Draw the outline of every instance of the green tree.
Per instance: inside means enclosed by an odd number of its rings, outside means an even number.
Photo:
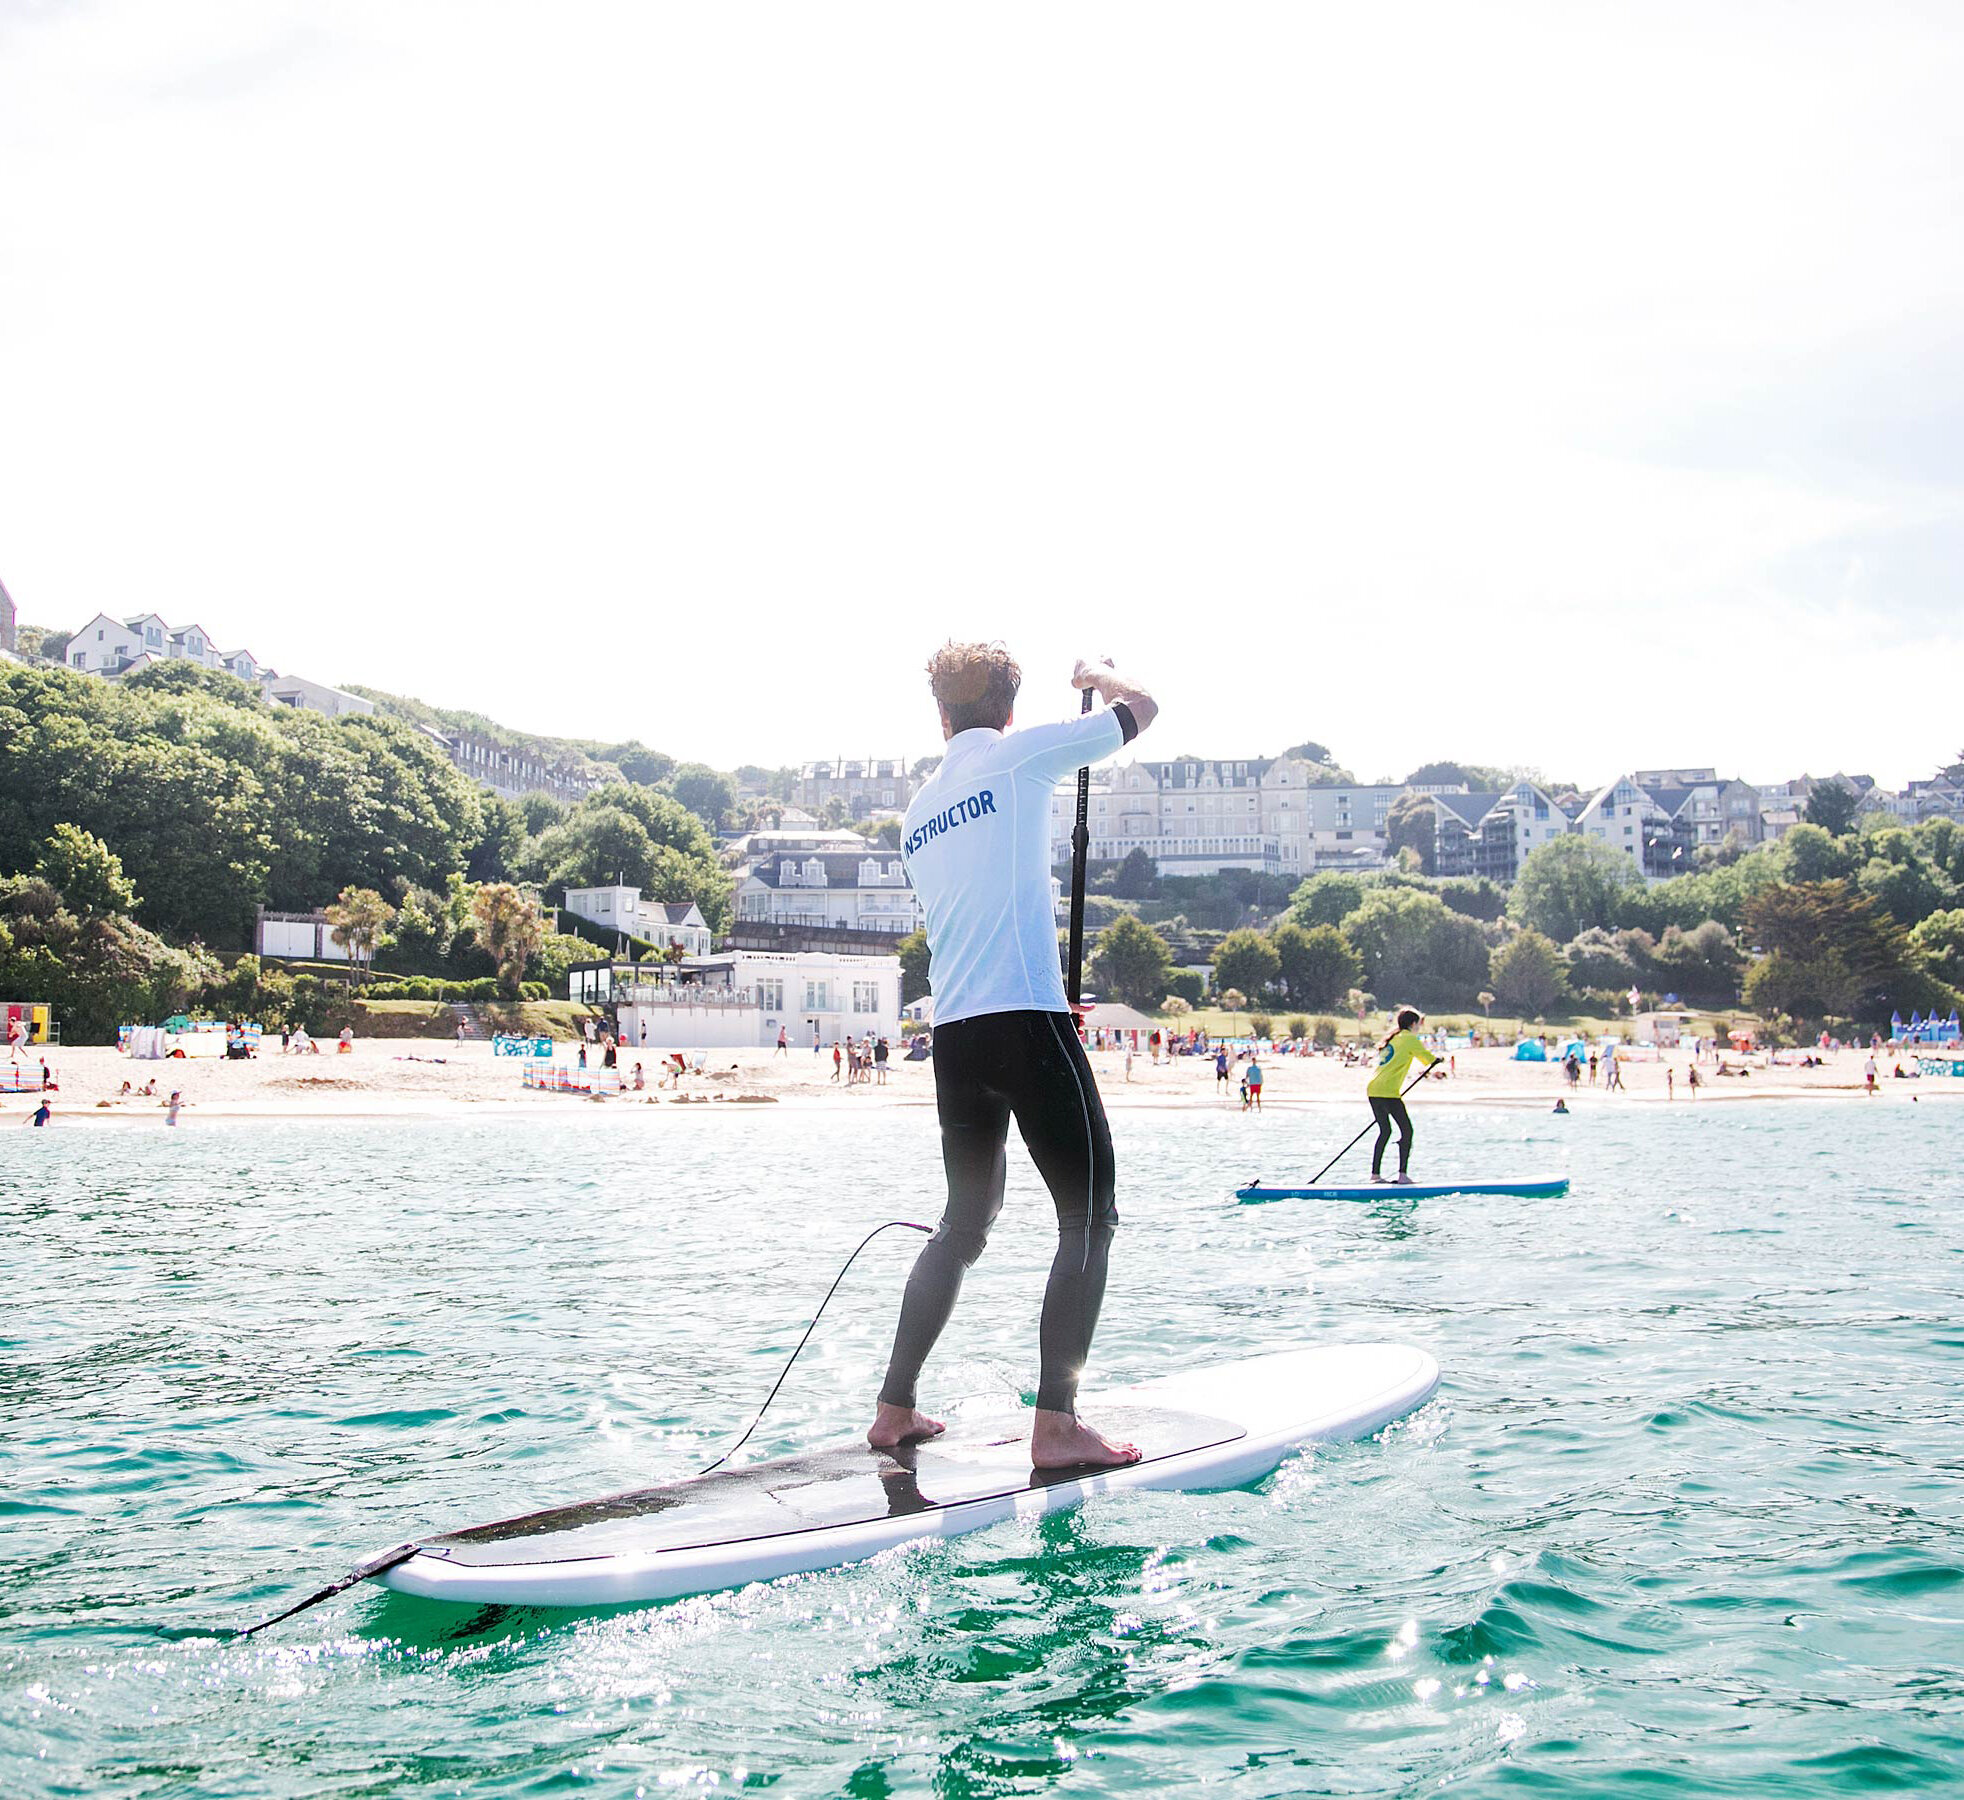
[[[902,979],[901,999],[903,1007],[927,996],[930,991],[930,953],[925,931],[915,931],[902,939],[897,947]]]
[[[1955,998],[1929,971],[1902,928],[1850,882],[1779,884],[1756,895],[1746,912],[1749,941],[1765,954],[1746,973],[1745,1002],[1760,1013],[1786,1013],[1798,1019],[1850,1018],[1867,1024],[1885,1021],[1892,1007],[1918,1007],[1952,1002]]]
[[[1120,864],[1112,880],[1111,891],[1116,897],[1133,900],[1151,899],[1156,887],[1157,871],[1152,857],[1141,847],[1134,847]]]
[[[1567,981],[1574,989],[1621,991],[1640,980],[1644,972],[1634,953],[1634,943],[1650,941],[1642,932],[1613,932],[1601,927],[1594,927],[1578,935],[1564,949]]]
[[[1964,908],[1954,908],[1932,913],[1921,920],[1910,933],[1911,943],[1936,977],[1954,988],[1964,988]]]
[[[1297,759],[1313,763],[1330,764],[1334,762],[1334,756],[1329,748],[1315,740],[1306,740],[1301,743],[1288,747],[1283,753],[1284,757]]]
[[[1852,787],[1838,779],[1813,784],[1803,810],[1803,821],[1824,830],[1831,836],[1839,838],[1852,830],[1859,807],[1859,798]]]
[[[1296,889],[1290,900],[1289,915],[1293,921],[1305,927],[1321,924],[1341,926],[1346,918],[1360,907],[1372,885],[1356,876],[1331,871],[1310,876]]]
[[[1146,1012],[1156,1012],[1166,994],[1172,963],[1170,950],[1161,934],[1128,913],[1115,919],[1097,939],[1092,958],[1092,971],[1096,991]]]
[[[330,926],[332,942],[349,952],[357,974],[372,962],[378,942],[395,918],[396,910],[376,890],[351,886],[342,889],[335,902],[324,910]]]
[[[115,854],[96,836],[67,823],[57,824],[38,860],[35,872],[52,884],[72,910],[86,918],[102,914],[133,914],[139,899]]]
[[[647,747],[635,739],[599,751],[599,759],[616,767],[628,782],[652,786],[659,785],[676,771],[677,763],[674,757]]]
[[[1307,929],[1287,920],[1272,932],[1269,940],[1277,956],[1281,981],[1290,1004],[1318,1011],[1333,1006],[1361,977],[1361,961],[1342,932],[1332,925],[1317,925]]]
[[[735,784],[731,778],[700,763],[683,763],[674,769],[666,784],[675,799],[713,830],[720,827],[737,802]]]
[[[526,835],[531,838],[539,836],[563,819],[568,809],[556,796],[544,791],[533,791],[520,796],[516,803]]]
[[[1730,1004],[1738,995],[1744,960],[1729,929],[1717,920],[1707,920],[1687,931],[1675,925],[1668,927],[1655,952],[1655,980],[1688,1000],[1708,1004]]]
[[[1507,892],[1490,879],[1483,877],[1450,877],[1436,882],[1433,887],[1439,898],[1454,911],[1484,923],[1496,923],[1506,914]]]
[[[1410,849],[1418,856],[1422,872],[1429,877],[1437,873],[1437,810],[1435,802],[1428,796],[1407,790],[1393,803],[1386,817],[1386,842],[1388,852],[1394,856],[1403,849]]]
[[[1508,899],[1508,919],[1563,944],[1591,928],[1612,925],[1621,895],[1642,880],[1630,859],[1597,839],[1579,834],[1565,834],[1533,850],[1522,864]]]
[[[1810,822],[1796,825],[1787,832],[1776,847],[1775,858],[1780,879],[1789,884],[1800,885],[1842,880],[1854,876],[1860,863],[1859,846],[1851,839],[1843,839],[1820,825]]]
[[[119,1025],[155,1022],[187,1008],[220,975],[216,961],[201,951],[175,949],[125,915],[99,912],[86,917],[69,907],[53,884],[38,875],[0,879],[0,992],[51,1005],[66,1044],[114,1043]]]
[[[1865,837],[1869,854],[1856,875],[1860,890],[1871,897],[1902,926],[1912,927],[1931,914],[1955,904],[1959,896],[1956,884],[1938,867],[1926,849],[1926,841],[1910,830],[1891,826]]]
[[[1229,932],[1217,949],[1213,965],[1215,986],[1224,991],[1233,987],[1250,996],[1260,997],[1272,987],[1280,975],[1281,965],[1276,948],[1258,931],[1244,928]]]
[[[1407,776],[1405,785],[1413,787],[1425,786],[1446,787],[1463,786],[1474,792],[1498,792],[1512,787],[1515,777],[1510,771],[1488,766],[1447,761],[1435,761],[1420,765]]]
[[[1425,1006],[1464,1005],[1488,982],[1489,952],[1481,926],[1451,911],[1433,895],[1418,889],[1385,887],[1374,890],[1346,920],[1342,932],[1361,959],[1364,980],[1374,993],[1408,998]]]
[[[517,869],[527,831],[524,813],[515,801],[488,792],[479,801],[482,826],[478,838],[467,848],[464,871],[468,879],[479,882],[509,879]]]
[[[494,959],[501,992],[509,999],[517,999],[527,964],[543,943],[545,929],[539,906],[530,895],[509,882],[481,885],[471,899],[478,944]]]
[[[1549,938],[1530,927],[1514,934],[1491,955],[1491,978],[1494,991],[1500,999],[1526,1016],[1542,1016],[1568,995],[1568,983],[1561,952]]]

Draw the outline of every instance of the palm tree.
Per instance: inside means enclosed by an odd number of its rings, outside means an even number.
[[[362,973],[364,962],[371,963],[378,940],[396,916],[396,910],[375,890],[351,885],[342,889],[335,903],[325,909],[332,941],[349,952],[357,977]]]

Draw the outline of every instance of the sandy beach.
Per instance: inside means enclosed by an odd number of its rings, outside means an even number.
[[[632,1111],[652,1117],[679,1104],[742,1112],[767,1104],[801,1107],[931,1107],[934,1097],[932,1062],[893,1061],[886,1084],[835,1085],[829,1051],[722,1050],[708,1053],[705,1073],[685,1075],[680,1089],[657,1089],[657,1055],[642,1052],[648,1089],[599,1098],[524,1088],[519,1061],[497,1057],[486,1043],[393,1039],[357,1041],[347,1055],[291,1056],[274,1052],[251,1061],[132,1061],[110,1047],[59,1049],[48,1057],[61,1085],[50,1097],[56,1125],[160,1126],[170,1089],[183,1090],[185,1126],[206,1119],[301,1121],[482,1115],[547,1117]],[[1587,1079],[1569,1091],[1556,1064],[1517,1063],[1505,1047],[1460,1051],[1430,1079],[1422,1103],[1545,1108],[1565,1092],[1572,1108],[1667,1104],[1666,1067],[1676,1072],[1675,1105],[1710,1105],[1751,1099],[1860,1097],[1864,1054],[1846,1049],[1815,1070],[1752,1058],[1744,1075],[1721,1077],[1704,1063],[1696,1101],[1687,1086],[1688,1055],[1638,1052],[1624,1057],[1624,1092],[1607,1092]],[[1211,1058],[1135,1059],[1129,1081],[1121,1053],[1093,1052],[1092,1059],[1108,1109],[1238,1108],[1238,1071],[1228,1087],[1217,1085]],[[1362,1105],[1366,1070],[1326,1056],[1280,1056],[1264,1060],[1266,1109]],[[1964,1081],[1893,1079],[1894,1056],[1878,1056],[1882,1092],[1871,1104],[1905,1104],[1927,1098],[1964,1098]],[[24,1124],[37,1096],[0,1094],[0,1128]],[[155,1080],[157,1098],[120,1098],[124,1081],[138,1087]],[[622,1071],[631,1082],[635,1055],[629,1054]]]

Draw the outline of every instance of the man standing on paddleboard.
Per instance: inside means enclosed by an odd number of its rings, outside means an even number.
[[[1035,1467],[1108,1465],[1138,1460],[1137,1447],[1108,1440],[1076,1416],[1075,1399],[1101,1306],[1116,1215],[1114,1159],[1104,1110],[1064,994],[1050,884],[1050,805],[1057,784],[1075,769],[1113,754],[1152,722],[1158,708],[1147,692],[1103,663],[1078,662],[1072,684],[1104,698],[1105,710],[1022,731],[1010,729],[1021,672],[1003,645],[948,643],[927,664],[947,746],[942,762],[909,808],[902,829],[902,856],[925,913],[934,1009],[933,1061],[948,1194],[946,1211],[910,1273],[888,1371],[868,1441],[879,1448],[937,1435],[944,1426],[915,1407],[918,1374],[951,1315],[965,1272],[981,1255],[1004,1199],[1007,1132],[1012,1118],[1053,1196],[1059,1233],[1040,1323],[1041,1368],[1031,1446]]]

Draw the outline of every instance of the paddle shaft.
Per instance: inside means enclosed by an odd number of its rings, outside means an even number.
[[[1078,1012],[1081,1002],[1086,874],[1088,855],[1088,818],[1090,769],[1087,763],[1078,770],[1075,821],[1072,837],[1072,871],[1069,924],[1067,1000],[1073,1014]],[[1092,711],[1094,691],[1088,687],[1082,691],[1081,716]]]
[[[1312,1187],[1318,1185],[1329,1171],[1376,1126],[1375,1118],[1368,1124],[1305,1185]],[[1401,1099],[1414,1090],[1432,1071],[1437,1065],[1436,1061],[1428,1066],[1399,1094]]]

